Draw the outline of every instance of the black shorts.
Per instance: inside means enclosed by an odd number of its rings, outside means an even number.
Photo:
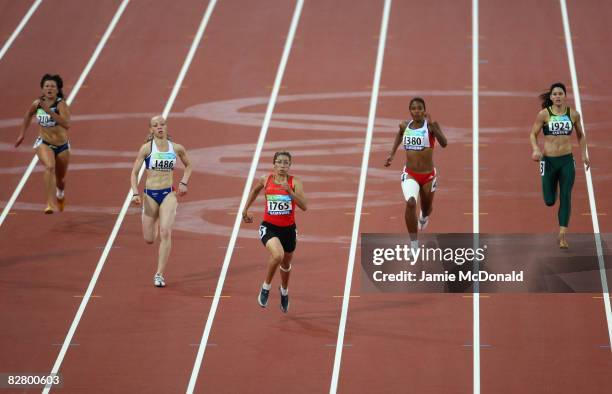
[[[290,226],[277,226],[263,220],[259,228],[259,235],[264,247],[270,238],[278,238],[282,245],[284,252],[291,253],[296,249],[297,235],[296,225],[294,224]]]
[[[36,148],[42,144],[46,145],[54,152],[54,156],[56,156],[64,151],[69,150],[70,146],[69,142],[67,142],[61,145],[54,145],[49,143],[43,139],[39,136],[35,141],[33,148]]]

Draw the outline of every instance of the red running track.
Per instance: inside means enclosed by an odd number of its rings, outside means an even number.
[[[138,209],[129,210],[62,366],[65,392],[181,392],[186,388],[210,304],[293,11],[294,2],[220,0],[170,114],[170,133],[189,150],[196,167],[188,196],[180,201],[166,290],[151,287],[157,250],[142,243]],[[197,392],[323,392],[329,390],[368,108],[383,2],[306,1],[257,174],[269,172],[273,151],[287,148],[295,154],[293,171],[304,180],[310,211],[298,214],[300,236],[291,284],[292,306],[289,315],[279,313],[276,286],[268,310],[258,308],[255,298],[264,273],[267,255],[257,238],[256,223],[241,229],[196,386]],[[0,231],[0,314],[2,318],[0,372],[45,372],[51,368],[127,192],[132,161],[146,134],[147,118],[163,109],[207,3],[131,2],[73,104],[72,158],[67,187],[68,208],[62,215],[44,216],[40,169],[33,174]],[[400,117],[407,117],[407,101],[413,95],[423,95],[434,118],[442,124],[450,140],[448,149],[436,148],[439,187],[429,232],[472,232],[470,4],[442,1],[434,5],[393,3],[361,227],[362,232],[404,232],[400,152],[391,169],[382,167]],[[527,134],[538,108],[537,94],[555,78],[570,83],[558,3],[513,5],[491,2],[481,5],[481,162],[481,231],[492,233],[548,233],[556,229],[555,211],[543,206],[535,164],[531,162]],[[361,294],[357,268],[348,317],[339,392],[472,392],[472,299],[458,295],[401,295]],[[610,385],[610,353],[601,295],[493,295],[481,299],[482,392],[607,392]],[[0,64],[0,81],[12,98],[0,108],[3,186],[0,200],[7,201],[32,155],[31,148],[11,149],[19,128],[5,121],[19,118],[38,93],[38,80],[45,71],[61,72],[69,92],[120,3],[67,1],[42,4]],[[569,4],[578,70],[602,233],[608,229],[610,206],[607,152],[612,146],[606,133],[608,98],[607,56],[598,37],[609,36],[605,1],[592,8]],[[592,233],[584,174],[577,170],[571,231]],[[31,3],[0,2],[0,37],[8,37]],[[499,92],[517,92],[514,98],[498,98]]]

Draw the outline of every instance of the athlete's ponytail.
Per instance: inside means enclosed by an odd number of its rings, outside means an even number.
[[[49,74],[45,74],[42,78],[40,84],[40,88],[42,89],[46,81],[54,81],[56,84],[58,91],[57,95],[58,97],[63,99],[64,97],[63,90],[63,81],[61,77],[58,74],[54,75]]]
[[[552,84],[547,92],[542,93],[539,97],[542,102],[541,106],[544,109],[553,105],[553,103],[550,97],[554,88],[561,88],[566,96],[567,94],[566,88],[564,84],[560,82],[557,82]]]

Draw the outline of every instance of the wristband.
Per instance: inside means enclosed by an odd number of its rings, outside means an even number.
[[[185,186],[188,186],[188,184],[184,182],[180,181],[179,184],[181,184]]]
[[[135,195],[134,193],[132,197],[139,196],[139,193],[135,193]]]

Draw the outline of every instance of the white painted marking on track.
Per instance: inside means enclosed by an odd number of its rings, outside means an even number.
[[[241,214],[246,204],[252,183],[254,179],[257,168],[278,95],[285,70],[291,50],[304,2],[303,0],[297,0],[283,52],[277,72],[261,129],[242,196],[239,209],[237,211],[235,222],[219,277],[216,289],[206,322],[187,390],[187,393],[193,393],[204,356],[206,347],[216,312],[226,276],[242,220]]]
[[[604,259],[599,225],[593,184],[592,181],[591,169],[587,170],[584,165],[585,173],[587,184],[587,189],[591,213],[592,223],[596,246],[602,287],[602,293],[607,324],[610,345],[612,351],[612,313]],[[586,130],[584,126],[584,118],[581,106],[581,101],[577,73],[575,63],[568,12],[565,0],[560,0],[560,3],[564,33],[572,84],[573,93],[576,109],[581,115],[581,124],[586,139]]]
[[[59,369],[87,305],[90,299],[100,274],[113,245],[115,239],[130,205],[132,193],[130,188],[124,201],[123,205],[104,249],[101,255],[82,301],[76,314],[66,337],[63,345],[53,367],[52,374],[57,373]],[[162,116],[167,117],[175,100],[180,86],[190,65],[194,55],[217,0],[211,0],[208,6],[193,42],[175,83],[174,88],[163,110]],[[103,40],[107,39],[130,0],[124,0],[120,6],[104,36]],[[139,181],[144,171],[144,163],[140,170],[138,178]],[[45,394],[49,392],[51,386],[46,386],[43,392]],[[82,77],[77,84],[82,83]]]
[[[330,387],[330,394],[335,394],[338,388],[340,369],[348,311],[350,295],[357,245],[359,237],[359,229],[366,182],[367,178],[369,158],[372,141],[373,130],[376,117],[376,111],[379,93],[380,80],[382,72],[389,17],[391,9],[392,0],[385,0],[382,17],[374,75],[373,80],[366,134],[365,143],[362,160],[358,192],[355,208],[354,220],[347,269],[340,320]]]
[[[42,0],[35,0],[16,28],[6,42],[0,51],[0,60],[2,59],[12,44],[28,22],[30,18],[42,2]]]
[[[478,0],[472,0],[472,106],[473,112],[472,116],[473,130],[472,150],[473,158],[472,174],[473,188],[473,209],[472,211],[475,248],[479,247],[478,242],[480,212],[479,211],[479,4]],[[473,371],[473,394],[480,394],[480,313],[479,304],[480,298],[478,282],[476,282],[473,297]]]
[[[76,83],[66,101],[67,104],[70,105],[79,91],[85,79],[88,75],[104,47],[129,1],[130,0],[124,0],[119,7],[93,53],[87,64]],[[7,204],[0,215],[0,226],[2,225],[7,215],[20,193],[37,163],[39,158],[35,154],[18,184]]]

